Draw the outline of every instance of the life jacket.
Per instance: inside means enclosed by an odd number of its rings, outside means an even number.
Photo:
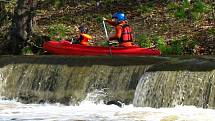
[[[81,34],[80,39],[79,37],[80,43],[80,44],[85,45],[89,45],[89,40],[93,39],[91,38],[93,37],[87,34]]]
[[[123,24],[125,25],[121,25],[122,29],[122,33],[121,36],[118,41],[120,42],[118,43],[128,42],[132,42],[133,38],[132,30],[130,26],[127,24]]]

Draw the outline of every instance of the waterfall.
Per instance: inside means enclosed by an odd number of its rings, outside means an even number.
[[[14,98],[23,103],[62,103],[68,105],[74,105],[78,104],[87,98],[90,100],[94,100],[95,103],[102,101],[106,102],[113,101],[119,101],[128,104],[134,103],[133,104],[138,107],[147,106],[158,108],[159,107],[172,107],[176,105],[192,105],[205,108],[215,108],[215,61],[214,57],[207,57],[203,58],[197,57],[119,57],[78,57],[56,56],[5,56],[0,58],[0,96],[3,96],[8,99],[14,99]],[[97,91],[102,89],[102,93],[98,93],[99,98],[91,97],[87,94]]]
[[[0,87],[1,91],[0,92],[0,96],[4,96],[3,95],[8,93],[5,91],[5,90],[7,82],[6,80],[8,79],[10,74],[11,74],[12,70],[12,68],[10,67],[2,67],[4,68],[0,68]]]
[[[5,65],[0,68],[0,84],[1,90],[0,92],[1,96],[4,96],[9,99],[14,99],[15,97],[19,101],[25,103],[42,103],[46,102],[53,103],[59,102],[68,105],[75,105],[79,103],[84,100],[87,96],[87,94],[92,92],[96,90],[103,90],[106,95],[102,97],[95,102],[102,100],[106,102],[113,100],[118,100],[128,104],[132,103],[133,97],[138,81],[142,75],[148,67],[144,65],[134,65],[124,66],[126,65],[118,66],[120,65],[114,66],[107,64],[97,65],[98,63],[94,64],[94,60],[87,60],[83,65],[75,64],[68,64],[69,62],[65,60],[65,64],[58,63],[58,59],[54,60],[50,58],[47,63],[46,57],[45,59],[32,61],[31,59],[27,60],[23,59],[23,62],[21,59],[16,63],[10,63]],[[71,61],[74,61],[74,58],[71,58]]]
[[[198,107],[209,108],[214,108],[215,106],[215,70],[210,71],[197,72],[189,71],[165,71],[147,72],[142,76],[137,86],[133,102],[134,106],[148,107],[157,107],[155,108],[164,107],[172,107],[178,105],[193,105]]]

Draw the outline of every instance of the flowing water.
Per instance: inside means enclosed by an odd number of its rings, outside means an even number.
[[[133,121],[215,121],[215,85],[215,63],[214,59],[192,59],[176,61],[177,59],[170,59],[168,63],[156,66],[145,63],[148,58],[130,60],[128,57],[126,63],[122,63],[116,58],[87,58],[83,61],[85,65],[80,64],[80,59],[75,58],[53,57],[40,57],[36,59],[29,57],[18,57],[14,60],[12,56],[7,58],[0,58],[0,62],[3,64],[0,68],[0,121],[62,121]],[[114,105],[105,105],[110,101],[120,101],[130,105],[123,104],[121,107]],[[157,58],[151,58],[149,62]],[[112,62],[112,64],[105,64]]]
[[[122,108],[115,105],[105,105],[102,100],[98,101],[101,97],[105,96],[107,94],[102,90],[96,90],[87,94],[85,99],[78,105],[70,105],[68,106],[57,103],[53,104],[43,103],[45,104],[25,104],[18,102],[15,100],[8,100],[0,99],[0,120],[3,121],[50,121],[102,121],[214,121],[215,117],[215,110],[209,109],[198,108],[194,106],[180,106],[178,105],[174,107],[170,108],[162,108],[140,107],[135,107],[131,104],[132,105],[122,105]]]
[[[126,105],[121,108],[114,105],[96,104],[86,100],[82,102],[79,106],[67,106],[59,104],[22,104],[13,100],[14,101],[4,100],[0,100],[0,120],[3,121],[15,120],[16,121],[44,121],[42,120],[51,121],[71,121],[75,120],[100,121],[100,120],[104,121],[135,121],[133,120],[140,121],[196,121],[214,121],[215,117],[215,110],[207,109],[197,108],[193,106],[178,106],[171,108],[162,108],[158,109],[147,107],[134,107],[131,105]]]

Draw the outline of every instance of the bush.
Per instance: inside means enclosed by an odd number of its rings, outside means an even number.
[[[156,46],[161,52],[162,53],[166,53],[167,44],[166,43],[165,39],[163,37],[154,35],[153,38],[154,45],[156,45]]]
[[[196,41],[191,39],[191,38],[184,36],[177,38],[172,41],[171,44],[169,51],[170,49],[171,51],[171,52],[167,54],[181,55],[188,54],[192,54],[193,52],[194,46],[198,44]]]
[[[160,50],[163,55],[180,55],[189,54],[193,54],[193,50],[195,45],[198,45],[197,41],[191,39],[191,38],[184,36],[177,38],[173,39],[170,43],[169,45],[162,36],[153,35],[152,37],[149,37],[145,34],[141,34],[143,35],[138,36],[137,41],[140,46],[143,47],[149,48],[154,46],[158,49]]]
[[[193,18],[196,20],[200,19],[203,15],[211,10],[211,6],[210,5],[205,3],[200,0],[196,0],[198,1],[194,2],[193,6],[191,11],[193,12],[191,13]]]
[[[48,35],[52,40],[56,40],[59,41],[63,39],[68,39],[68,36],[67,36],[70,31],[69,27],[67,27],[63,24],[54,24],[56,25],[52,25],[48,27],[48,29],[49,35]]]
[[[176,11],[176,16],[179,18],[183,19],[187,17],[186,16],[185,12],[186,12],[184,8],[182,7],[183,8],[178,8],[177,13]]]
[[[176,2],[172,2],[168,3],[167,7],[170,13],[174,15],[176,17],[181,19],[185,19],[186,17],[186,11],[188,10],[189,6],[189,1],[188,0],[184,0],[182,4]]]
[[[136,37],[137,43],[138,41],[139,46],[144,47],[151,47],[152,46],[152,42],[148,36],[144,33],[145,34],[142,34]]]
[[[32,55],[33,54],[32,50],[30,46],[25,46],[22,50],[22,54],[25,55]]]
[[[199,19],[206,13],[210,12],[212,9],[211,5],[207,4],[204,2],[200,0],[197,0],[192,3],[192,4],[187,0],[183,0],[182,4],[178,3],[176,3],[172,2],[168,3],[167,7],[170,13],[171,14],[172,14],[176,17],[182,19],[189,19],[191,15],[194,20],[198,20]]]

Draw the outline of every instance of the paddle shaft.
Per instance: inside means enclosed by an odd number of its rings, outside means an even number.
[[[104,28],[107,41],[108,41],[109,38],[108,35],[105,22],[103,19],[103,24]]]
[[[110,55],[112,55],[111,45],[110,47],[109,43],[109,39],[106,27],[105,21],[103,19],[103,24],[105,31],[107,42],[108,42]]]

